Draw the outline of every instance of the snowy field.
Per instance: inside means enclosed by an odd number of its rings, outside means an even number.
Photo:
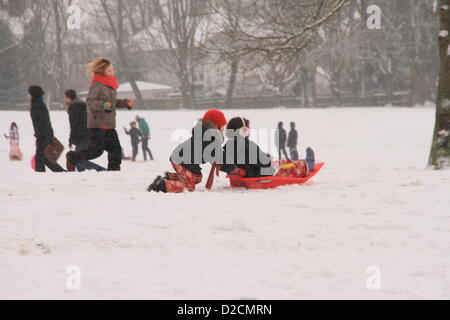
[[[53,299],[135,298],[140,299],[380,299],[450,299],[450,171],[438,172],[425,169],[433,130],[434,108],[346,108],[342,109],[287,109],[226,111],[227,117],[241,115],[250,118],[254,128],[275,128],[278,120],[296,121],[299,129],[301,156],[308,145],[314,147],[318,159],[327,162],[322,171],[308,184],[263,191],[232,190],[223,176],[216,180],[213,191],[206,191],[203,182],[197,193],[173,194],[150,194],[145,190],[155,176],[170,168],[167,159],[176,143],[171,141],[171,133],[178,128],[190,129],[195,119],[201,117],[203,111],[120,112],[118,119],[120,138],[126,154],[130,153],[129,137],[121,130],[137,113],[148,120],[152,130],[150,146],[156,158],[155,162],[139,163],[124,162],[120,173],[89,173],[35,174],[28,163],[35,150],[30,116],[25,112],[0,112],[0,277],[0,298]],[[11,120],[18,123],[25,160],[20,163],[8,161],[9,142],[2,135],[8,132]],[[68,139],[68,121],[66,112],[51,112],[56,137],[66,144]],[[69,291],[67,268],[72,265],[79,266],[81,273],[81,289]],[[369,290],[366,283],[370,276],[366,269],[373,264],[380,268],[381,290]],[[106,157],[96,161],[106,165]],[[209,166],[205,166],[204,174],[209,173]],[[65,166],[65,156],[59,163]]]

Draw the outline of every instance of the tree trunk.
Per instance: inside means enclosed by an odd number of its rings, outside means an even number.
[[[439,37],[440,55],[440,69],[436,110],[436,116],[435,127],[429,161],[429,165],[435,169],[450,168],[450,47],[450,39],[449,35],[450,31],[450,0],[440,0],[440,19],[441,25]]]
[[[334,71],[331,75],[330,85],[333,99],[336,106],[341,107],[342,105],[341,89],[340,84],[340,72],[338,71]]]
[[[127,61],[126,54],[124,48],[124,29],[122,11],[123,13],[123,4],[121,0],[117,0],[117,28],[116,28],[114,19],[110,12],[107,4],[105,0],[101,2],[108,21],[110,29],[116,43],[117,51],[122,67],[127,72],[127,76],[136,98],[136,106],[143,106],[143,97],[136,83],[134,72],[129,72],[129,66]]]
[[[55,22],[56,38],[56,53],[57,65],[55,77],[55,85],[56,89],[57,101],[63,101],[63,92],[65,88],[65,73],[63,52],[62,43],[62,29],[60,11],[58,5],[61,1],[53,0],[53,5]]]
[[[312,107],[316,107],[317,106],[316,101],[317,96],[316,87],[316,81],[317,67],[315,64],[312,68],[311,79],[311,95]]]
[[[227,88],[225,100],[225,108],[229,109],[230,108],[232,107],[232,103],[234,90],[239,66],[239,58],[232,58],[230,68],[230,75]]]
[[[126,69],[127,76],[136,98],[136,102],[137,106],[143,107],[144,102],[143,97],[136,83],[134,71],[130,72],[129,67],[124,48],[124,31],[123,18],[122,14],[124,10],[123,9],[123,3],[121,0],[117,0],[118,20],[118,37],[116,38],[116,42],[117,48],[121,62],[123,68]]]
[[[192,96],[192,89],[193,85],[192,84],[190,80],[189,82],[189,74],[185,68],[181,67],[180,69],[184,71],[181,71],[178,77],[180,82],[180,90],[182,97],[182,108],[194,109],[194,104],[194,100]]]
[[[306,68],[302,68],[302,91],[304,100],[303,105],[305,108],[309,108],[309,103],[308,84],[308,75],[307,70]]]
[[[189,72],[188,83],[189,95],[191,103],[191,104],[195,110],[197,108],[196,99],[197,95],[195,82],[194,79],[194,68],[193,68],[191,63],[189,63]],[[198,88],[200,96],[202,93],[204,88],[200,89],[199,90]]]
[[[386,104],[393,106],[394,104],[394,96],[393,87],[394,83],[393,78],[393,74],[389,72],[385,74],[384,84],[385,88],[386,102]]]
[[[120,61],[121,61],[122,68],[124,69],[131,87],[136,98],[136,104],[139,108],[144,106],[144,100],[141,92],[138,86],[137,87],[136,78],[134,72],[129,72],[129,67],[123,46],[123,45],[122,41],[118,41],[117,44],[117,49]]]
[[[418,12],[419,7],[418,2],[420,2],[416,0],[414,1],[410,1],[411,36],[412,49],[409,50],[410,54],[410,64],[409,62],[410,69],[411,93],[411,105],[424,104],[429,97],[428,86],[426,79],[426,70],[423,69],[423,64],[419,55],[421,42],[420,35],[420,28],[417,22]]]

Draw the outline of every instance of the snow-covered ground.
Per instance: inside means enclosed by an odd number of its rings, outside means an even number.
[[[22,163],[8,161],[9,142],[1,136],[0,143],[0,298],[45,298],[77,299],[86,298],[189,299],[247,299],[364,298],[371,299],[450,298],[450,171],[434,171],[425,169],[433,128],[434,110],[430,108],[345,108],[341,109],[286,109],[227,111],[226,116],[242,115],[250,118],[254,128],[274,128],[279,120],[296,121],[299,129],[301,150],[312,145],[318,158],[327,164],[309,184],[262,191],[232,190],[223,176],[209,193],[202,185],[197,192],[181,194],[149,194],[145,189],[156,175],[170,168],[167,160],[175,142],[170,141],[172,132],[178,128],[190,129],[194,119],[201,117],[202,111],[121,112],[118,119],[119,127],[124,126],[138,113],[149,121],[152,131],[151,148],[156,157],[156,162],[140,163],[124,162],[120,173],[89,173],[36,174],[30,168],[29,161],[33,152],[33,136],[29,114],[25,112],[0,112],[0,130],[7,132],[11,121],[18,122],[25,159]],[[68,139],[68,121],[66,112],[51,112],[56,137],[64,142]],[[66,284],[71,275],[65,272],[73,264],[81,270],[81,290],[70,290]],[[381,290],[369,290],[367,268],[373,265],[380,267]],[[120,127],[119,133],[126,154],[130,153],[129,139]],[[97,162],[105,164],[105,156]]]

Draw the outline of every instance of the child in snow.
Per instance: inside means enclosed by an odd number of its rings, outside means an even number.
[[[67,167],[68,171],[74,171],[77,164],[84,161],[94,159],[100,157],[104,151],[108,151],[108,171],[120,171],[122,155],[122,150],[116,129],[116,109],[121,108],[127,108],[131,110],[134,104],[133,99],[117,100],[117,90],[119,86],[112,63],[108,59],[102,58],[97,58],[88,65],[88,71],[92,76],[92,83],[86,101],[87,107],[87,126],[90,130],[90,141],[89,145],[86,149],[79,151],[71,151],[67,153]]]
[[[18,125],[14,122],[12,122],[10,128],[9,136],[8,137],[5,133],[4,137],[10,140],[10,149],[9,156],[10,160],[15,160],[20,161],[23,159],[23,155],[19,147],[19,138]]]
[[[158,192],[179,193],[187,190],[191,192],[195,190],[195,186],[202,181],[202,170],[200,165],[208,162],[213,164],[216,160],[216,152],[221,152],[223,140],[223,131],[227,122],[224,114],[220,111],[216,109],[211,109],[205,113],[203,117],[192,130],[192,136],[186,141],[177,146],[171,155],[170,160],[175,172],[171,173],[166,172],[164,177],[158,176],[148,188],[149,192],[154,191]]]
[[[259,147],[253,141],[249,140],[250,132],[250,123],[248,119],[237,117],[230,120],[227,126],[227,134],[228,140],[223,149],[223,163],[220,167],[220,171],[226,172],[227,174],[240,176],[249,178],[276,175],[286,177],[307,177],[309,173],[315,169],[315,158],[313,150],[309,147],[306,151],[307,156],[305,160],[292,161],[288,160],[282,160],[279,164],[280,168],[276,173],[272,165],[271,156],[261,151]]]
[[[130,124],[131,129],[128,131],[125,127],[123,128],[126,134],[130,135],[131,139],[132,151],[132,161],[134,162],[138,153],[138,146],[142,135],[141,131],[137,128],[137,123],[133,120]]]
[[[223,163],[220,167],[220,170],[229,174],[236,174],[248,177],[253,177],[270,176],[274,174],[274,170],[272,167],[272,163],[270,155],[262,152],[258,145],[249,139],[250,133],[250,123],[248,119],[238,117],[234,117],[228,123],[226,133],[228,139],[223,148]]]

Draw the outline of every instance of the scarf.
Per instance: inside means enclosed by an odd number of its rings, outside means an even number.
[[[117,78],[115,77],[109,77],[101,75],[95,74],[92,79],[92,83],[99,82],[103,84],[112,88],[117,89],[119,88],[119,84]]]

